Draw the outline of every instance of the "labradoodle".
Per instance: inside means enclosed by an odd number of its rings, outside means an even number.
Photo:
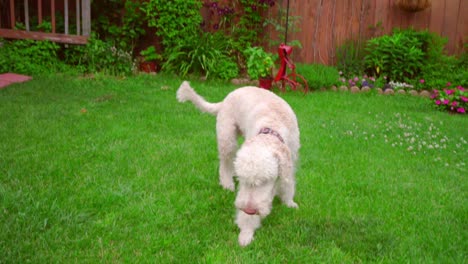
[[[295,165],[298,158],[298,151],[300,146],[298,125],[295,114],[289,105],[281,98],[269,91],[255,87],[245,87],[234,90],[221,102],[215,103],[208,102],[191,88],[188,82],[184,80],[177,92],[177,98],[179,102],[191,101],[199,110],[217,116],[216,131],[220,164],[219,171],[220,184],[226,189],[234,191],[235,187],[233,176],[237,175],[239,184],[235,204],[237,209],[236,222],[241,231],[238,238],[240,246],[246,246],[252,242],[255,230],[261,226],[261,219],[270,214],[274,196],[278,195],[283,203],[289,207],[297,208],[298,206],[293,200],[295,192]],[[238,151],[237,138],[241,134],[245,140]]]

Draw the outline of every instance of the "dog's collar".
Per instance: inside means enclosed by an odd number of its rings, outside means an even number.
[[[276,137],[283,143],[284,143],[284,141],[280,134],[274,130],[270,128],[266,127],[265,127],[261,129],[258,134],[270,134]]]

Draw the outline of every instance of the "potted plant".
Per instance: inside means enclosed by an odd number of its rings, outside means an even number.
[[[247,72],[250,78],[259,80],[259,87],[267,89],[271,89],[273,79],[271,74],[274,63],[272,54],[267,52],[261,47],[251,47],[246,49],[245,53],[247,60]]]
[[[146,72],[156,72],[156,61],[160,59],[161,59],[161,55],[157,53],[156,54],[156,50],[154,46],[150,46],[146,49],[141,51],[139,55],[143,56],[143,60],[140,64],[140,70]]]
[[[396,0],[396,5],[403,10],[411,12],[414,12],[421,11],[431,6],[431,0]]]

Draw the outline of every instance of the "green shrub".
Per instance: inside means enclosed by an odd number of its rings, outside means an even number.
[[[419,74],[423,65],[424,58],[424,54],[421,48],[422,44],[417,38],[412,37],[400,32],[396,32],[392,35],[385,35],[381,37],[370,39],[366,44],[367,55],[365,57],[365,65],[369,74],[378,76],[385,75],[391,80],[404,81],[413,78]]]
[[[85,45],[70,46],[65,52],[65,59],[68,64],[76,66],[79,71],[91,73],[101,72],[112,75],[129,75],[133,73],[136,66],[131,52],[120,49],[114,46],[112,41],[104,41],[99,39],[94,35],[88,39],[88,43]]]
[[[360,75],[365,71],[364,62],[364,51],[357,41],[351,40],[347,40],[342,45],[337,47],[336,52],[336,66],[340,72],[341,71],[344,76],[353,76]]]
[[[232,43],[226,40],[222,34],[202,33],[201,36],[195,36],[173,47],[167,49],[168,56],[167,60],[162,66],[163,71],[174,72],[183,76],[187,75],[189,73],[203,74],[207,77],[215,77],[223,79],[230,79],[236,77],[238,74],[238,68],[236,62],[230,53],[232,50]]]
[[[112,43],[112,46],[114,46],[120,50],[129,51],[133,50],[138,40],[145,32],[143,26],[145,22],[140,10],[142,0],[110,0],[106,1],[94,1],[91,6],[93,15],[96,14],[96,18],[93,17],[92,24],[93,32],[95,32],[99,35],[101,40]]]
[[[368,40],[365,49],[367,53],[365,57],[365,64],[368,75],[387,76],[389,80],[405,82],[411,82],[411,80],[419,79],[423,69],[429,65],[439,64],[441,56],[443,58],[443,48],[448,40],[428,31],[416,31],[412,29],[407,29],[403,30],[395,29],[391,35],[386,35]]]
[[[13,40],[11,41],[3,40],[3,44],[0,48],[0,72],[13,72],[23,74],[35,75],[38,74],[47,74],[62,70],[66,68],[65,64],[59,60],[57,54],[60,48],[60,46],[56,43],[48,41],[24,40]]]
[[[244,55],[245,55],[247,59],[246,64],[247,62],[247,73],[251,79],[255,79],[271,77],[272,68],[274,64],[273,56],[271,53],[267,52],[261,47],[249,47],[244,51]]]
[[[156,34],[161,40],[164,50],[164,54],[169,57],[173,51],[173,47],[180,45],[188,45],[190,41],[193,41],[193,38],[198,36],[201,30],[200,25],[202,21],[202,17],[200,13],[202,2],[198,0],[174,0],[170,1],[164,0],[150,0],[143,3],[141,9],[148,20],[148,26],[156,28]]]
[[[310,89],[320,89],[324,87],[329,88],[334,85],[339,85],[339,74],[338,70],[334,67],[317,64],[296,64],[296,71],[305,78],[308,83]]]
[[[447,83],[452,83],[456,85],[460,85],[466,87],[468,86],[468,70],[466,66],[464,67],[460,62],[460,60],[453,56],[440,56],[439,61],[434,63],[425,65],[422,70],[420,78],[413,80],[414,86],[418,89],[440,89],[446,86]]]

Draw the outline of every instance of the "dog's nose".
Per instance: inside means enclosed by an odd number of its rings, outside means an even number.
[[[242,209],[243,212],[249,215],[253,215],[257,214],[257,210],[250,208],[246,208]]]

